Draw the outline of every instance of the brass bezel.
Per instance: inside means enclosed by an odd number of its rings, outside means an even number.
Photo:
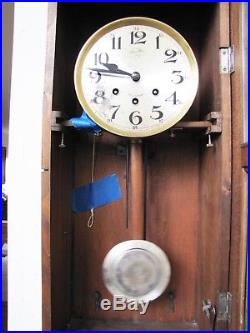
[[[74,73],[74,83],[77,96],[80,103],[84,110],[89,116],[94,121],[102,128],[114,134],[127,137],[146,137],[160,133],[175,125],[187,113],[193,102],[197,92],[199,78],[197,61],[191,48],[182,35],[168,25],[160,21],[146,17],[127,17],[111,22],[97,30],[86,42],[79,53],[76,63]],[[127,26],[130,25],[144,25],[153,27],[158,29],[172,37],[181,47],[184,51],[190,63],[191,69],[191,73],[190,85],[193,89],[188,100],[174,117],[168,121],[154,129],[145,130],[135,134],[134,130],[128,131],[118,129],[114,126],[109,125],[100,119],[86,100],[83,93],[83,88],[81,84],[81,78],[82,66],[89,51],[96,42],[98,40],[104,35],[109,32],[120,27]]]

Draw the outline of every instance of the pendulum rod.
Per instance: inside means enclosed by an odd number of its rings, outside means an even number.
[[[144,237],[144,169],[143,156],[142,141],[138,139],[133,139],[130,143],[130,154],[129,177],[129,200],[130,204],[129,225],[132,231],[131,236],[132,239],[137,240],[135,239],[142,240]]]

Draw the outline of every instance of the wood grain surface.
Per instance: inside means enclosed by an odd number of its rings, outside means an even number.
[[[54,65],[55,43],[56,29],[57,7],[55,3],[49,4],[47,36],[47,43],[46,58],[45,73],[44,90],[43,111],[42,134],[42,159],[41,163],[42,179],[42,325],[44,330],[48,330],[52,329],[51,285],[52,281],[51,272],[51,244],[50,221],[50,216],[51,186],[50,181],[51,173],[51,118],[52,106],[53,84]]]
[[[230,324],[230,330],[241,330],[245,328],[245,321],[246,265],[247,229],[247,213],[246,209],[247,191],[247,173],[241,168],[247,168],[248,164],[247,157],[248,148],[246,144],[242,145],[243,129],[243,83],[242,50],[241,9],[242,3],[231,3],[230,20],[231,18],[231,41],[235,49],[235,70],[231,76],[232,98],[232,121],[233,125],[232,130],[232,182],[232,218],[231,235],[230,272],[230,282],[229,286],[230,290],[234,296],[232,304],[232,318]]]
[[[199,240],[200,240],[198,249],[200,266],[199,287],[199,325],[205,329],[210,329],[214,326],[218,329],[226,329],[228,323],[220,320],[216,323],[209,321],[202,311],[201,300],[211,300],[212,304],[216,307],[217,292],[228,290],[229,262],[230,238],[231,206],[231,105],[230,74],[220,74],[219,67],[219,48],[229,46],[229,3],[218,3],[208,33],[205,46],[202,53],[201,75],[200,79],[201,85],[200,89],[203,91],[204,98],[200,98],[203,111],[206,105],[207,109],[221,110],[223,118],[223,132],[218,138],[214,139],[214,147],[207,149],[205,143],[201,145],[200,156],[200,214],[201,218],[198,228]]]

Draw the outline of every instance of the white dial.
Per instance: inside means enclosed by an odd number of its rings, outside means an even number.
[[[149,18],[134,17],[122,19],[111,23],[98,30],[84,45],[77,59],[75,70],[75,85],[78,98],[83,108],[96,123],[110,132],[124,136],[135,137],[142,137],[159,133],[172,126],[184,116],[190,107],[195,97],[198,85],[198,68],[193,52],[182,36],[166,24]]]

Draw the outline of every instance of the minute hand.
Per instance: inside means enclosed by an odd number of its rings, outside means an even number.
[[[100,74],[107,75],[112,74],[117,75],[123,75],[128,76],[132,78],[132,80],[137,81],[140,79],[140,74],[137,72],[130,73],[126,71],[119,69],[117,65],[115,64],[105,63],[101,64],[109,69],[95,68],[88,68],[93,71],[97,71]]]
[[[95,71],[101,74],[105,75],[106,73],[109,74],[117,74],[124,75],[132,77],[132,73],[131,73],[118,69],[114,71],[115,70],[111,70],[99,68],[89,68],[89,70]]]

